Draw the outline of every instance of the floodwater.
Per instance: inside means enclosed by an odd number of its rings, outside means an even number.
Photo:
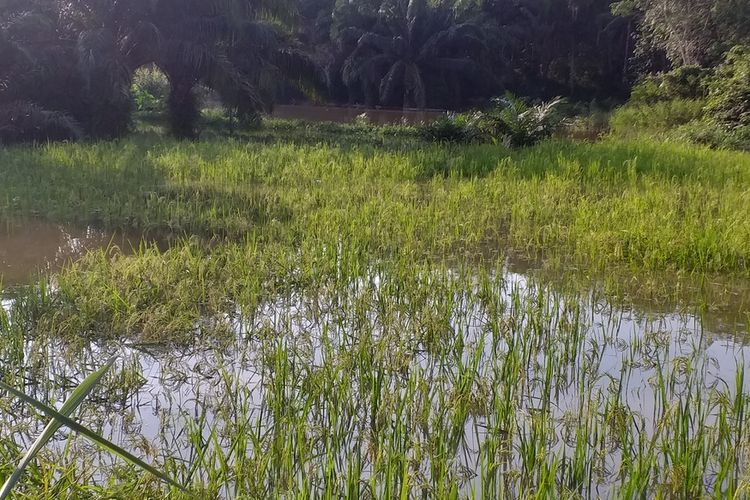
[[[221,348],[199,345],[183,349],[150,347],[118,342],[91,343],[73,355],[60,355],[66,348],[47,339],[29,339],[23,347],[24,378],[39,381],[26,387],[35,396],[60,401],[89,370],[113,353],[119,355],[116,390],[91,401],[81,420],[148,461],[172,456],[190,466],[196,455],[196,432],[206,447],[213,440],[229,450],[234,419],[249,418],[258,435],[273,434],[274,423],[266,405],[274,389],[263,344],[270,330],[277,338],[273,345],[293,346],[289,353],[292,365],[311,368],[311,373],[326,365],[326,358],[346,350],[345,344],[360,334],[377,339],[384,334],[385,326],[373,298],[389,293],[383,288],[389,277],[374,271],[372,275],[323,297],[297,293],[267,301],[251,312],[236,311],[225,318],[235,337]],[[509,263],[494,282],[493,300],[504,308],[503,321],[516,325],[510,331],[533,330],[544,317],[548,348],[532,352],[519,385],[518,416],[519,434],[530,430],[542,401],[548,399],[543,382],[551,369],[556,373],[550,413],[561,430],[581,408],[581,401],[602,405],[611,398],[613,382],[620,380],[618,400],[642,420],[641,433],[650,436],[656,432],[655,423],[664,403],[655,381],[663,369],[689,362],[692,371],[677,378],[672,389],[674,399],[703,390],[750,393],[750,376],[735,384],[734,370],[739,366],[750,368],[745,299],[735,299],[722,311],[689,310],[679,304],[651,306],[646,302],[614,303],[592,292],[572,296],[534,278],[532,270],[517,270]],[[91,229],[76,230],[36,221],[6,226],[0,236],[0,261],[10,280],[22,280],[36,269],[50,269],[88,250],[108,245],[114,235]],[[451,331],[464,335],[464,363],[478,352],[478,379],[492,381],[500,364],[511,351],[510,338],[491,334],[493,321],[478,289],[463,289],[454,297],[450,321]],[[407,370],[420,373],[434,394],[452,394],[459,379],[442,356],[433,356],[427,348],[415,347]],[[473,415],[465,423],[465,437],[455,457],[455,470],[478,471],[482,448],[493,424],[489,415]],[[0,439],[11,434],[18,443],[27,447],[45,424],[26,412],[0,425]],[[624,452],[614,445],[602,451],[604,475],[583,494],[588,497],[609,495]],[[560,353],[572,345],[555,337],[566,332],[581,336],[572,342],[579,353],[567,359]],[[576,445],[562,439],[549,445],[549,452],[573,455]],[[325,413],[310,412],[310,430],[326,428]],[[482,490],[480,480],[469,472],[463,486],[465,492]],[[390,318],[407,331],[421,319],[405,316]],[[89,451],[87,456],[97,464],[113,464],[107,453]],[[523,468],[517,456],[507,465],[512,471]],[[373,307],[356,319],[353,307]],[[423,443],[429,439],[415,429],[413,439]],[[228,412],[227,408],[246,407],[242,416]],[[1,307],[11,313],[14,303],[6,298]],[[404,389],[397,381],[389,389],[397,394]],[[314,470],[323,470],[325,464],[304,464]],[[444,409],[433,400],[435,416]],[[429,475],[429,464],[424,463],[421,473]],[[63,462],[64,441],[58,444]],[[221,496],[232,498],[229,488]]]
[[[393,109],[381,109],[357,107],[322,106],[306,105],[276,105],[272,116],[283,119],[298,119],[306,121],[317,122],[351,123],[362,117],[372,124],[381,125],[405,124],[414,125],[433,122],[445,115],[445,111],[435,110],[423,110],[407,109],[403,110]]]
[[[0,283],[7,286],[26,283],[38,274],[57,270],[67,263],[80,257],[89,251],[112,246],[116,246],[126,253],[137,247],[144,238],[140,235],[106,231],[90,226],[79,228],[53,223],[35,218],[0,219]]]

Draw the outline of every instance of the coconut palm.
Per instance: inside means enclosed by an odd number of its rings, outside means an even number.
[[[477,82],[483,73],[479,61],[485,49],[483,31],[475,24],[459,20],[454,9],[444,3],[433,5],[424,0],[386,0],[381,6],[377,23],[372,30],[362,34],[343,68],[343,80],[350,86],[360,85],[370,104],[377,100],[382,105],[400,104],[406,107],[425,108],[430,98],[427,83],[429,79],[431,89],[441,86],[450,88],[454,92],[460,89],[461,80]]]

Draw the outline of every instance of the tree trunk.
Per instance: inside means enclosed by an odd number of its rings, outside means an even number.
[[[168,101],[169,119],[172,133],[178,138],[192,140],[197,138],[198,134],[197,127],[200,116],[200,111],[197,99],[194,90],[194,82],[187,80],[175,80],[170,78],[171,89]]]

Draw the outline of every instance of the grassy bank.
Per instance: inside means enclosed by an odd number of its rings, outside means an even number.
[[[606,141],[594,144],[552,142],[513,152],[498,146],[368,146],[358,147],[357,136],[319,145],[300,144],[298,132],[288,133],[287,138],[264,144],[228,139],[194,144],[154,141],[145,138],[105,144],[55,145],[32,149],[8,149],[0,152],[4,183],[0,187],[0,214],[36,214],[52,220],[150,232],[244,237],[249,234],[267,241],[298,242],[312,237],[328,242],[344,238],[382,254],[397,248],[425,255],[480,251],[481,247],[501,247],[522,253],[541,253],[599,269],[611,265],[627,265],[637,268],[747,274],[750,243],[750,155],[662,143]]]
[[[63,222],[142,231],[160,240],[168,233],[177,236],[168,249],[149,243],[127,256],[112,248],[94,252],[40,283],[14,290],[0,313],[0,360],[5,381],[46,402],[58,401],[111,354],[118,354],[117,366],[78,414],[81,421],[161,469],[202,498],[442,498],[745,497],[749,492],[747,351],[744,301],[734,305],[734,323],[703,321],[701,311],[654,304],[634,289],[673,288],[663,276],[685,274],[716,284],[716,278],[746,280],[750,253],[750,155],[643,141],[584,144],[557,141],[518,151],[495,146],[442,146],[354,127],[319,129],[285,125],[237,138],[182,144],[144,135],[123,142],[8,149],[0,152],[0,214],[33,215]],[[93,449],[80,438],[64,437],[27,470],[18,498],[182,497],[182,493]],[[0,398],[0,432],[0,481],[6,476],[41,426],[39,416],[18,402]],[[511,270],[506,262],[534,258],[552,274],[577,274],[575,283]],[[631,281],[620,294],[580,279],[600,276],[605,283]]]

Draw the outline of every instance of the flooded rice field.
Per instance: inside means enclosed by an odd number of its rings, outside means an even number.
[[[117,444],[158,465],[205,498],[262,498],[279,491],[302,491],[316,497],[348,495],[391,498],[406,490],[416,497],[513,498],[533,493],[588,498],[651,495],[670,497],[725,496],[742,490],[750,462],[747,416],[750,379],[745,375],[750,359],[744,291],[727,308],[657,307],[609,299],[594,283],[584,293],[544,280],[507,262],[493,269],[460,270],[431,265],[408,270],[383,264],[348,275],[290,287],[253,305],[237,303],[220,317],[205,318],[225,333],[184,346],[159,346],[133,340],[66,340],[24,332],[24,322],[42,304],[56,301],[54,279],[40,301],[18,291],[4,299],[6,341],[0,347],[5,373],[22,381],[27,393],[43,401],[58,401],[113,353],[119,357],[114,370],[85,403],[79,420]],[[99,485],[122,473],[120,462],[82,439],[60,431],[57,442],[46,450],[48,459],[73,473],[76,483]],[[45,422],[19,402],[3,401],[0,441],[26,449],[41,431]],[[46,266],[105,242],[105,235],[48,229],[47,248],[23,261]],[[24,239],[5,235],[17,254],[24,253]]]

